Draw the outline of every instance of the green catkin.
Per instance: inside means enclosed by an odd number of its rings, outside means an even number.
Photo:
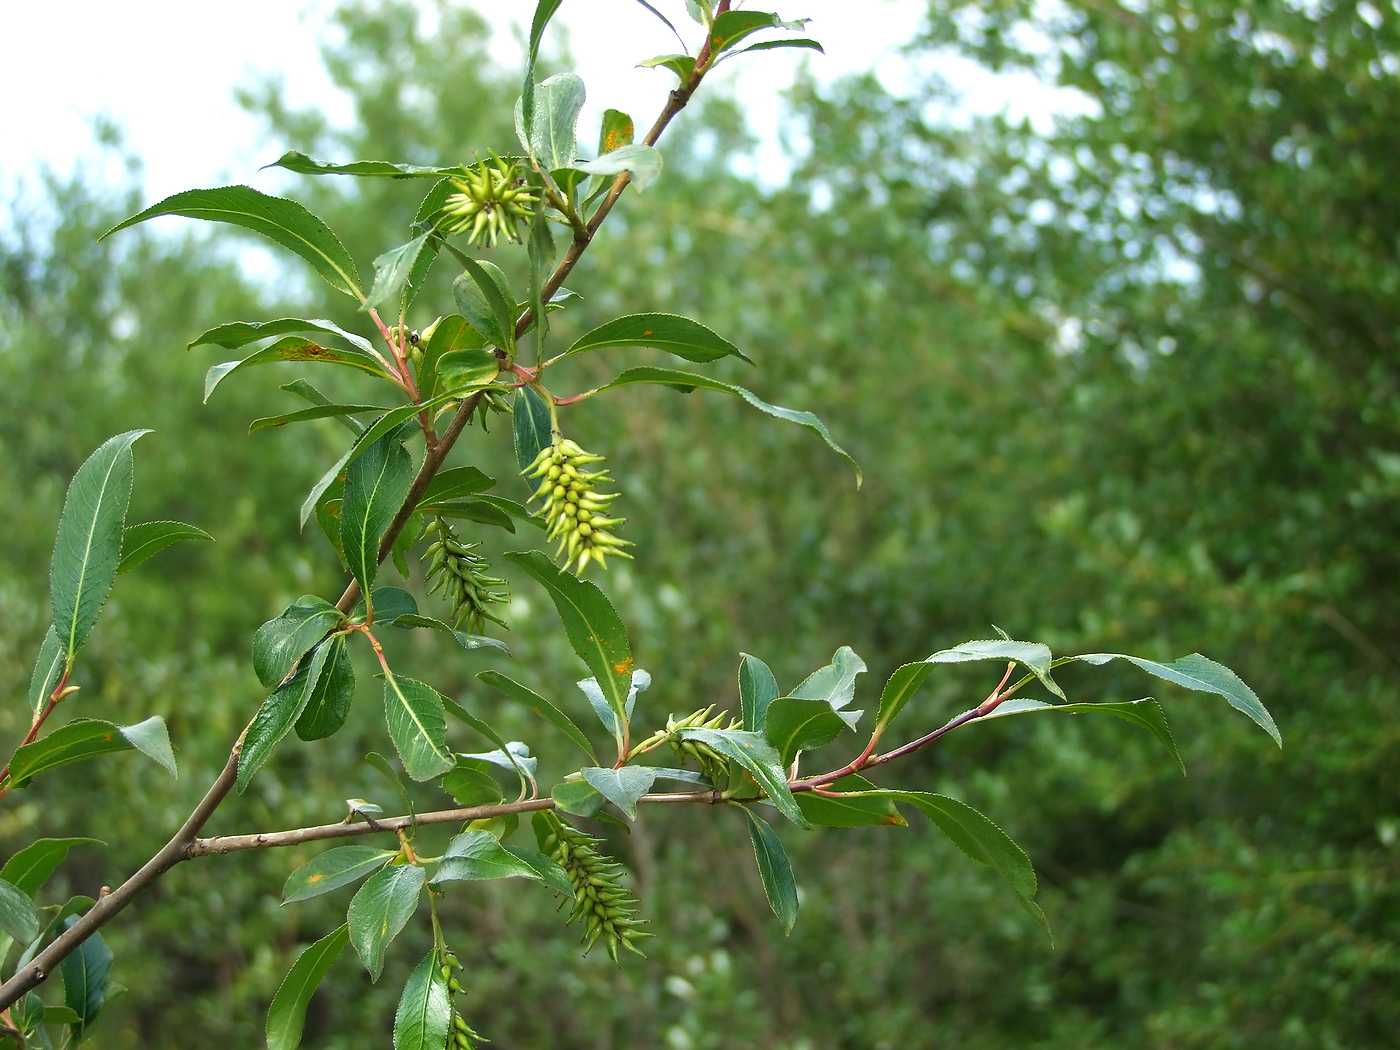
[[[449,994],[452,998],[452,1015],[449,1027],[449,1047],[454,1047],[458,1050],[473,1050],[479,1044],[490,1042],[472,1029],[462,1013],[456,997],[462,994],[462,987],[453,970],[461,970],[462,965],[452,952],[448,951],[441,954],[439,972],[448,986]]]
[[[492,155],[490,160],[478,163],[463,176],[450,178],[456,192],[449,195],[437,218],[438,229],[445,234],[468,234],[468,244],[482,243],[494,248],[499,240],[521,241],[519,228],[533,216],[533,207],[540,199],[531,192],[515,163]]]
[[[682,762],[689,758],[693,759],[699,764],[701,773],[717,786],[729,767],[729,759],[706,744],[697,740],[682,740],[679,735],[683,730],[695,728],[708,729],[719,729],[723,726],[725,712],[714,714],[714,704],[680,719],[673,715],[668,718],[666,732],[670,737],[671,746]],[[737,720],[732,720],[727,728],[732,729],[740,728],[741,723]]]
[[[619,963],[619,949],[625,949],[645,958],[635,942],[653,935],[640,929],[646,921],[635,918],[636,901],[619,883],[624,868],[616,861],[598,852],[596,848],[602,841],[575,828],[553,813],[545,813],[544,818],[550,830],[542,844],[544,849],[567,873],[574,891],[574,904],[568,923],[584,919],[584,954],[601,939],[613,963]]]
[[[433,534],[437,537],[423,554],[429,595],[442,588],[451,605],[451,615],[454,626],[474,634],[481,634],[488,620],[506,628],[506,623],[488,609],[490,605],[509,602],[508,591],[491,589],[504,586],[504,580],[486,575],[491,563],[483,556],[473,552],[480,544],[463,544],[443,519],[434,517],[425,528],[425,535]]]
[[[611,482],[606,469],[591,472],[582,468],[604,462],[604,457],[585,452],[574,440],[556,437],[555,441],[541,451],[531,465],[522,472],[525,477],[540,479],[532,499],[544,499],[540,513],[545,519],[549,539],[559,541],[556,557],[563,556],[565,568],[576,563],[575,571],[581,573],[592,560],[606,570],[606,556],[632,558],[622,548],[633,544],[613,536],[609,530],[624,523],[626,519],[606,517],[608,505],[618,497],[618,493],[600,494],[596,487]]]

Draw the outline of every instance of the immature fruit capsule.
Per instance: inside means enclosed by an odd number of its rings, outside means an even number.
[[[713,714],[715,705],[710,706],[679,719],[673,715],[668,718],[666,730],[671,736],[671,746],[682,761],[691,757],[700,765],[700,771],[717,786],[729,767],[729,759],[715,750],[709,745],[697,740],[684,740],[679,737],[682,730],[695,728],[721,729],[726,713]],[[727,729],[739,728],[741,722],[733,719]]]
[[[489,605],[509,602],[508,591],[490,589],[504,586],[504,580],[486,575],[491,563],[486,558],[473,552],[480,544],[463,544],[443,519],[434,517],[425,528],[425,534],[435,534],[438,538],[424,551],[423,560],[427,563],[426,580],[430,594],[442,588],[451,605],[454,626],[474,634],[481,634],[487,619],[505,628],[506,623],[489,610]]]
[[[612,962],[619,963],[619,950],[624,948],[644,957],[634,942],[653,935],[640,929],[645,922],[634,917],[636,902],[618,882],[624,870],[618,862],[597,852],[596,847],[602,841],[575,828],[553,813],[546,813],[544,817],[551,831],[542,844],[546,852],[565,869],[574,891],[574,905],[568,923],[583,917],[585,924],[585,955],[601,938]]]
[[[604,461],[604,457],[590,454],[570,439],[557,438],[553,444],[543,449],[523,475],[541,480],[532,499],[544,499],[542,514],[546,521],[549,538],[560,542],[555,556],[564,555],[565,567],[577,562],[576,572],[581,573],[592,560],[606,570],[606,556],[632,558],[622,548],[633,544],[612,535],[609,530],[624,523],[626,519],[607,517],[609,504],[618,497],[617,493],[603,494],[596,491],[596,485],[610,482],[606,469],[590,472],[582,468]]]
[[[539,203],[514,162],[492,155],[490,160],[475,165],[466,175],[450,178],[456,191],[449,196],[438,214],[437,225],[441,232],[448,234],[467,234],[469,245],[482,241],[489,247],[494,247],[500,239],[520,241],[519,226],[533,216],[533,205]]]

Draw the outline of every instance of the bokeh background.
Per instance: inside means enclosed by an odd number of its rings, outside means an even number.
[[[547,891],[506,882],[452,895],[447,925],[465,963],[475,1026],[505,1048],[1299,1048],[1391,1046],[1400,1024],[1400,650],[1400,150],[1400,5],[1390,2],[935,3],[894,18],[870,74],[780,65],[779,104],[754,102],[755,79],[722,83],[663,140],[664,177],[622,206],[568,284],[584,296],[555,325],[563,341],[618,313],[650,308],[696,315],[756,359],[715,369],[772,401],[816,411],[866,468],[865,488],[812,436],[723,399],[642,390],[594,400],[570,412],[572,433],[607,456],[625,497],[638,558],[603,579],[657,685],[640,701],[644,720],[735,701],[738,652],[760,655],[790,687],[847,643],[866,659],[865,702],[898,664],[998,627],[1065,652],[1206,653],[1238,670],[1276,714],[1285,751],[1222,703],[1111,667],[1062,674],[1074,699],[1162,699],[1190,773],[1186,779],[1152,739],[1115,720],[1009,719],[959,735],[888,772],[887,782],[954,793],[1001,822],[1032,854],[1057,942],[1053,949],[988,872],[925,827],[782,833],[802,887],[802,918],[788,939],[766,909],[741,822],[722,813],[647,812],[631,831],[597,828],[628,866],[658,939],[622,969],[580,953]],[[27,678],[47,621],[47,562],[67,478],[112,432],[154,427],[138,448],[133,520],[174,517],[208,528],[218,543],[176,547],[120,581],[84,656],[73,712],[128,721],[163,713],[180,752],[180,782],[133,758],[75,766],[6,799],[0,841],[6,855],[40,835],[91,835],[49,886],[54,897],[118,882],[167,839],[262,698],[247,657],[253,629],[301,592],[339,593],[343,574],[318,534],[298,534],[295,509],[340,442],[334,422],[246,435],[248,420],[295,407],[277,387],[300,373],[266,368],[198,403],[211,349],[184,350],[192,337],[222,320],[319,315],[362,329],[364,318],[239,234],[173,222],[95,238],[171,187],[107,119],[52,153],[12,137],[0,162],[8,198],[0,234],[0,484],[7,512],[0,561],[0,736],[23,735]],[[325,43],[312,81],[242,75],[239,98],[258,147],[222,164],[231,178],[292,194],[330,222],[362,264],[406,238],[417,186],[255,176],[280,151],[441,164],[511,145],[520,52],[501,15],[460,4],[353,0],[313,11],[307,32]],[[350,892],[279,908],[281,882],[310,848],[183,864],[106,931],[125,988],[94,1032],[102,1047],[260,1046],[264,1010],[296,951],[335,926]],[[362,755],[385,746],[368,666],[349,729],[328,741],[284,749],[210,829],[233,833],[337,820],[343,797],[391,798]],[[397,991],[428,936],[407,930],[376,986],[347,952],[312,1005],[305,1046],[344,1049],[385,1045]],[[514,578],[510,673],[574,711],[581,668],[556,637],[554,613],[528,580]],[[398,639],[397,661],[472,706],[496,711],[472,676],[494,661],[420,638]],[[551,69],[642,61],[650,16],[624,4],[606,49],[584,30],[550,46]],[[931,681],[904,721],[941,721],[991,684],[970,670]],[[572,756],[519,710],[500,708],[497,725],[534,746],[548,775],[568,772]],[[462,449],[518,499],[503,430]],[[817,37],[873,34],[865,8],[829,6]],[[414,322],[451,311],[444,265]],[[622,358],[570,365],[583,390]],[[520,541],[483,529],[493,554]],[[155,29],[138,63],[161,61]]]

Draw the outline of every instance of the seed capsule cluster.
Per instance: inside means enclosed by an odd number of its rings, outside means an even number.
[[[581,918],[585,919],[584,948],[585,955],[601,938],[613,963],[619,962],[619,949],[623,948],[644,957],[634,942],[653,935],[640,930],[645,921],[635,918],[636,902],[618,882],[624,870],[618,862],[597,852],[596,848],[602,841],[575,828],[551,812],[546,817],[550,830],[542,844],[543,848],[567,873],[574,890],[574,904],[569,923]]]
[[[465,175],[450,179],[457,191],[450,195],[439,213],[438,228],[445,234],[467,234],[469,244],[483,243],[494,248],[499,240],[520,241],[519,226],[531,218],[539,198],[531,192],[515,163],[493,156],[490,160],[479,163]]]
[[[671,745],[681,762],[692,757],[699,765],[700,771],[716,785],[720,785],[720,778],[726,774],[729,766],[729,759],[701,741],[680,739],[679,733],[686,729],[699,728],[708,729],[738,729],[742,723],[733,719],[728,727],[724,727],[725,712],[714,713],[714,704],[682,718],[668,717],[666,733],[671,734]]]
[[[426,575],[429,595],[442,588],[451,605],[451,614],[454,626],[474,634],[481,634],[487,619],[505,628],[505,622],[490,611],[489,605],[509,602],[508,591],[490,589],[504,586],[504,580],[486,575],[491,563],[483,556],[473,552],[480,544],[463,544],[443,519],[435,518],[425,527],[425,534],[436,534],[437,538],[426,550],[422,558],[428,565]]]
[[[607,531],[624,523],[626,519],[606,517],[608,505],[618,497],[618,493],[600,494],[595,486],[611,481],[606,470],[589,472],[582,468],[604,461],[604,457],[587,453],[572,439],[558,439],[543,450],[524,472],[526,477],[541,479],[533,499],[544,499],[541,515],[546,519],[549,538],[560,542],[556,556],[565,555],[565,567],[577,562],[576,572],[582,572],[591,560],[606,570],[606,556],[632,558],[621,547],[633,545]]]
[[[452,1004],[452,1018],[449,1030],[449,1047],[454,1047],[458,1050],[473,1050],[479,1043],[490,1042],[471,1029],[461,1011],[455,997]],[[462,965],[454,953],[449,951],[441,954],[439,971],[443,979],[447,983],[450,995],[454,997],[461,995],[464,990],[454,971],[462,969]]]

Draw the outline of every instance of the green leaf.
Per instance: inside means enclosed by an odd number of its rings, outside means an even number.
[[[370,445],[347,465],[340,521],[340,530],[346,561],[364,593],[371,593],[378,569],[380,540],[405,500],[412,483],[414,470],[411,458],[395,435],[387,434]]]
[[[262,429],[284,426],[288,424],[324,418],[341,417],[364,413],[384,413],[391,410],[382,406],[355,404],[326,404],[281,415],[256,419],[248,426],[250,434]],[[362,425],[352,428],[358,434],[363,432]]]
[[[37,937],[40,931],[40,921],[35,905],[28,895],[10,882],[0,878],[0,929],[21,944],[28,944]]]
[[[79,1021],[69,1026],[75,1042],[81,1042],[97,1019],[105,1005],[112,954],[99,932],[93,932],[71,953],[58,964],[63,981],[65,1005],[78,1015]],[[63,922],[65,930],[78,921],[78,916],[71,916]]]
[[[970,640],[952,648],[934,653],[925,661],[931,664],[992,660],[1022,663],[1033,673],[1049,691],[1063,699],[1064,693],[1049,675],[1052,664],[1052,653],[1048,646],[1041,643],[1016,641],[1008,639]]]
[[[529,772],[521,763],[521,759],[511,747],[489,723],[475,717],[459,704],[445,697],[443,701],[446,710],[494,743],[499,751],[499,764],[514,771],[520,779],[522,794],[527,790],[534,770],[533,759],[529,763]],[[528,749],[522,743],[515,746],[524,749],[524,753],[528,756]],[[497,762],[496,755],[491,755],[493,763]],[[469,758],[478,756],[465,756]]]
[[[766,713],[769,706],[780,694],[774,675],[768,665],[757,658],[745,653],[741,655],[741,661],[738,675],[743,727],[750,732],[763,733],[766,725]]]
[[[303,378],[299,378],[290,383],[282,385],[280,389],[297,395],[317,407],[342,407],[332,405],[332,400]],[[357,420],[347,415],[332,415],[339,423],[352,433],[358,436],[363,434],[366,428]]]
[[[287,904],[312,898],[353,883],[385,865],[398,852],[361,845],[351,845],[332,849],[294,870],[284,884],[282,904]]]
[[[264,167],[279,167],[304,175],[326,175],[339,174],[363,177],[385,177],[394,179],[437,178],[448,175],[465,175],[468,169],[463,164],[443,167],[392,163],[383,161],[356,161],[343,164],[337,164],[314,159],[297,150],[292,150],[283,154],[279,159]]]
[[[487,342],[513,354],[515,321],[514,300],[504,274],[493,263],[463,259],[464,272],[455,279],[452,288],[454,300],[459,310],[473,328],[482,335]]]
[[[571,167],[577,157],[576,125],[585,100],[586,92],[582,78],[574,73],[567,72],[554,75],[534,85],[532,115],[528,131],[524,119],[525,98],[518,99],[515,109],[516,132],[521,144],[536,158],[543,169],[549,171]]]
[[[419,342],[424,355],[416,371],[420,394],[426,397],[437,394],[437,363],[443,355],[458,349],[481,348],[485,343],[484,337],[470,325],[465,317],[454,314],[437,319],[431,329],[431,334]]]
[[[506,553],[505,558],[518,565],[544,586],[551,596],[563,622],[572,647],[593,673],[616,719],[626,725],[626,702],[632,679],[633,661],[625,627],[612,605],[597,586],[558,568],[540,551]]]
[[[1272,717],[1252,689],[1227,667],[1196,653],[1167,664],[1127,655],[1098,653],[1082,655],[1073,658],[1099,666],[1113,659],[1127,660],[1157,677],[1192,690],[1212,693],[1223,696],[1234,707],[1245,714],[1268,733],[1278,746],[1282,747],[1281,735]]]
[[[503,846],[487,829],[463,832],[452,839],[430,884],[435,885],[452,881],[473,881],[512,877],[523,877],[542,882],[561,893],[572,896],[572,889],[567,875],[557,863],[537,852]]]
[[[890,799],[881,797],[833,797],[818,794],[812,791],[802,791],[794,795],[803,813],[813,825],[828,827],[852,827],[876,825],[908,826]],[[858,775],[851,774],[825,786],[829,790],[843,792],[861,792],[874,790],[874,785]]]
[[[596,765],[598,760],[590,741],[573,720],[546,699],[527,687],[494,670],[478,672],[477,678],[507,696],[560,730],[572,741],[579,746]]]
[[[446,746],[446,728],[442,698],[436,690],[424,683],[386,673],[384,698],[386,719],[390,735],[408,774],[415,781],[425,781],[452,769],[456,762]]]
[[[239,185],[178,193],[127,219],[104,234],[102,238],[155,216],[174,215],[228,223],[254,231],[290,249],[305,260],[333,287],[363,302],[365,298],[352,258],[326,224],[298,203],[284,198],[269,196],[249,187]]]
[[[119,728],[121,733],[135,748],[155,761],[178,779],[178,774],[176,762],[164,719],[159,716],[152,716],[139,723]]]
[[[452,1004],[446,979],[442,977],[436,949],[427,954],[411,973],[405,985],[396,1010],[393,1033],[393,1050],[444,1050],[451,1028]]]
[[[67,855],[68,850],[75,845],[100,842],[92,838],[73,837],[69,838],[41,838],[13,855],[0,870],[0,877],[31,897],[41,888]]]
[[[113,586],[119,565],[124,521],[131,493],[133,468],[132,444],[150,430],[133,430],[106,440],[78,469],[68,489],[56,536],[50,572],[53,621],[69,667],[85,639]]]
[[[372,596],[375,625],[395,624],[399,618],[416,616],[418,612],[417,602],[411,593],[402,588],[391,586],[375,587]],[[351,621],[363,621],[368,614],[363,594],[353,608],[350,617]]]
[[[352,900],[347,913],[349,938],[366,969],[375,982],[381,977],[387,945],[398,935],[416,910],[426,874],[423,868],[412,865],[398,865],[387,868],[372,876],[361,888]]]
[[[213,541],[213,537],[203,530],[191,525],[175,521],[154,521],[123,528],[120,558],[117,569],[118,575],[124,574],[165,548],[179,541],[189,539],[201,539]]]
[[[862,712],[848,712],[842,711],[854,698],[855,678],[868,669],[863,661],[849,646],[843,646],[834,654],[832,663],[813,673],[788,695],[792,697],[826,702],[849,725],[853,727]]]
[[[584,780],[617,806],[629,819],[636,820],[637,801],[650,790],[657,774],[654,768],[642,766],[624,766],[620,768],[587,767],[580,771]]]
[[[807,829],[811,827],[798,806],[788,786],[787,775],[779,754],[761,734],[747,731],[692,728],[681,731],[681,738],[701,741],[737,762],[753,776],[755,780],[781,812],[800,827]]]
[[[484,636],[468,634],[457,630],[441,620],[421,615],[400,615],[393,620],[395,626],[410,628],[430,628],[452,635],[463,648],[469,651],[481,649],[491,649],[503,653],[508,656],[512,654],[509,649],[501,640]]]
[[[543,449],[552,443],[552,422],[549,404],[537,389],[527,384],[519,390],[513,406],[513,434],[517,465],[522,472],[531,465]]]
[[[686,85],[690,80],[694,72],[695,59],[689,55],[681,54],[668,54],[654,57],[639,63],[640,67],[652,68],[661,67],[667,68],[676,73],[682,86]]]
[[[403,245],[382,254],[374,260],[375,277],[370,293],[364,304],[364,310],[392,306],[396,313],[399,304],[407,292],[421,253],[431,234],[423,233]]]
[[[711,362],[727,356],[735,356],[752,363],[738,348],[705,326],[686,317],[663,313],[643,313],[620,317],[594,329],[576,340],[565,353],[570,354],[612,346],[633,346],[657,348],[694,362]]]
[[[635,700],[638,693],[650,687],[651,675],[643,669],[638,669],[633,672],[624,706],[625,719],[619,720],[608,699],[598,685],[596,678],[585,679],[576,683],[587,699],[605,729],[617,739],[623,735],[625,725],[630,724],[634,709]]]
[[[348,927],[343,924],[330,934],[312,944],[299,955],[282,982],[270,1006],[266,1023],[266,1037],[268,1050],[296,1050],[300,1046],[306,1012],[313,994],[348,941]]]
[[[545,27],[561,5],[562,0],[539,0],[532,19],[522,97],[517,105],[517,132],[527,152],[534,127],[535,99],[536,88],[534,72]]]
[[[730,394],[741,398],[754,407],[777,418],[796,423],[816,433],[835,451],[850,462],[856,474],[858,488],[862,481],[862,474],[858,464],[845,450],[835,443],[825,425],[813,413],[776,406],[765,402],[746,389],[695,374],[651,366],[638,366],[624,371],[608,384],[599,389],[603,391],[639,383],[658,384],[672,387],[682,392],[689,392],[697,388]]]
[[[267,761],[278,744],[290,732],[305,710],[324,676],[327,660],[336,651],[333,645],[321,645],[314,652],[309,662],[305,662],[290,679],[278,687],[262,705],[246,732],[238,764],[237,789],[242,794],[252,778]]]
[[[499,785],[491,775],[483,770],[461,764],[443,777],[442,788],[463,807],[498,804],[503,801],[504,795]]]
[[[786,40],[774,40],[761,42],[731,53],[727,58],[750,52],[761,51],[783,48],[791,48],[810,49],[825,54],[824,49],[818,41],[808,38],[797,38]]]
[[[342,365],[381,378],[387,378],[388,374],[380,360],[370,353],[357,349],[327,347],[301,336],[285,336],[239,360],[215,364],[208,369],[205,379],[203,399],[206,404],[213,392],[230,374],[243,369],[260,365],[283,362],[306,362]]]
[[[515,524],[510,514],[493,503],[478,499],[446,501],[438,504],[432,509],[433,513],[444,517],[468,520],[501,528],[511,533],[515,533]]]
[[[833,741],[848,725],[838,712],[833,709],[827,701],[792,697],[774,699],[767,710],[765,736],[779,753],[783,768],[789,767],[800,751],[818,749]]]
[[[262,624],[255,634],[252,653],[254,670],[262,684],[270,687],[281,683],[300,658],[345,619],[335,606],[315,595],[303,595],[276,617]]]
[[[631,173],[631,181],[639,193],[662,173],[663,161],[662,154],[653,147],[641,144],[621,146],[590,161],[577,161],[572,166],[573,170],[604,177],[617,175],[625,171]]]
[[[343,725],[353,701],[355,689],[355,674],[344,637],[335,637],[325,644],[327,652],[322,673],[310,689],[304,708],[294,724],[298,738],[307,741],[326,738],[338,731]]]
[[[1178,750],[1161,706],[1155,699],[1147,698],[1138,701],[1111,703],[1086,703],[1054,705],[1031,699],[1014,699],[1001,703],[987,718],[1043,711],[1052,711],[1072,714],[1093,713],[1106,713],[1117,717],[1147,731],[1157,738],[1178,763],[1185,776],[1186,768]]]
[[[231,350],[235,350],[260,339],[300,332],[316,331],[339,336],[371,357],[372,345],[366,338],[347,331],[331,321],[322,319],[282,318],[264,322],[229,322],[206,331],[187,345],[190,349],[205,344],[218,345]]]
[[[53,691],[61,680],[66,664],[66,655],[63,642],[54,627],[50,625],[43,642],[31,678],[29,699],[32,715],[36,717],[41,713]]]
[[[174,774],[174,761],[162,718],[155,716],[135,726],[121,727],[108,721],[87,719],[76,719],[34,742],[17,749],[10,763],[10,779],[12,783],[20,783],[52,769],[105,754],[125,751],[139,748]],[[135,741],[129,734],[135,732]]]
[[[747,806],[742,806],[742,811],[746,817],[751,841],[766,896],[774,913],[782,924],[785,935],[789,935],[797,919],[799,903],[797,891],[791,866],[776,832]]]
[[[471,496],[488,490],[495,486],[496,481],[475,466],[456,467],[441,471],[431,480],[422,495],[418,507],[425,508],[435,503]]]
[[[711,52],[718,55],[754,33],[764,29],[777,28],[792,30],[803,30],[809,19],[783,21],[775,14],[756,11],[728,11],[716,16],[710,30]]]
[[[633,143],[635,132],[633,119],[627,113],[611,108],[604,110],[601,122],[598,152],[600,156],[606,154]]]
[[[551,796],[562,811],[588,818],[596,816],[608,800],[598,790],[584,780],[567,780],[559,783],[551,790]]]
[[[876,726],[876,734],[881,733],[901,711],[933,670],[933,665],[925,660],[900,666],[889,678],[882,693]]]
[[[492,351],[485,348],[466,348],[447,352],[439,360],[436,366],[441,389],[459,395],[469,390],[490,384],[500,373],[501,362]]]

